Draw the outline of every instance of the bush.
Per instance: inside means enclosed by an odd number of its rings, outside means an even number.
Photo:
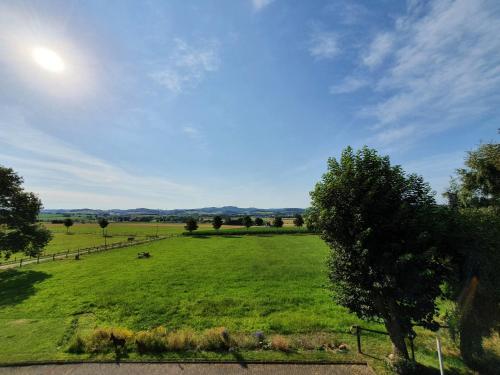
[[[203,350],[226,350],[231,347],[231,343],[229,333],[224,327],[217,327],[204,331],[199,344],[199,348]]]
[[[165,328],[161,326],[149,331],[142,331],[138,332],[135,336],[135,341],[139,353],[160,353],[166,351],[167,346],[166,343],[167,332]]]
[[[276,350],[285,352],[289,352],[290,350],[290,345],[289,340],[285,336],[279,335],[275,335],[271,337],[271,340],[270,345],[273,350]]]
[[[195,349],[197,344],[196,338],[194,332],[191,330],[181,330],[177,331],[171,332],[167,335],[166,344],[167,350],[171,351],[175,351],[190,350]]]
[[[110,338],[112,332],[117,339],[124,339],[128,342],[130,342],[134,334],[129,330],[124,328],[99,328],[95,329],[88,339],[86,345],[86,351],[93,353],[97,353],[108,352],[115,349],[114,345]]]

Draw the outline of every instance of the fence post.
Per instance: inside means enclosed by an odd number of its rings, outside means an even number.
[[[55,261],[55,252],[53,255],[53,261]]]
[[[20,267],[22,267],[22,263],[23,259],[21,257],[20,262]]]
[[[67,250],[66,255],[66,259],[68,256],[69,250]]]
[[[355,326],[356,331],[357,341],[357,345],[358,353],[362,353],[361,344],[361,327],[358,325]]]
[[[415,362],[414,342],[414,338],[416,337],[416,334],[412,332],[410,332],[409,337],[411,353],[413,362]]]
[[[39,264],[40,255],[38,255],[37,258],[37,264]]]

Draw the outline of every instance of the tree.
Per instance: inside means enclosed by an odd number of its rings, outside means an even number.
[[[102,230],[103,236],[104,238],[105,236],[105,229],[109,224],[108,220],[104,218],[99,218],[98,221],[98,223]]]
[[[243,219],[243,224],[247,229],[253,225],[253,222],[250,216],[244,216]]]
[[[444,271],[431,233],[436,205],[429,185],[416,175],[406,175],[400,166],[391,166],[389,158],[379,156],[376,151],[365,147],[355,153],[349,146],[343,152],[339,161],[334,158],[329,159],[327,171],[311,193],[313,211],[317,216],[317,224],[324,239],[331,249],[329,264],[330,278],[339,303],[363,318],[377,318],[383,321],[393,345],[393,352],[396,358],[409,359],[405,338],[412,330],[412,325],[419,324],[434,330],[437,324],[433,321],[436,309],[435,298],[441,294],[439,286]]]
[[[63,223],[67,230],[67,234],[69,234],[69,229],[74,223],[72,219],[68,218],[66,218],[63,222]]]
[[[183,227],[191,233],[193,231],[198,229],[198,224],[196,219],[192,217],[188,217],[190,218],[187,218],[185,227]]]
[[[264,220],[262,218],[258,217],[256,217],[254,223],[255,221],[255,225],[258,226],[262,226],[264,224]]]
[[[465,362],[472,366],[483,354],[482,338],[489,336],[500,323],[500,278],[497,273],[500,266],[500,217],[494,209],[480,208],[453,210],[454,215],[448,229],[448,240],[450,244],[453,271],[449,275],[446,289],[448,298],[457,302],[448,314],[452,337],[458,338],[460,351]]]
[[[215,230],[219,230],[221,227],[223,223],[222,217],[220,216],[215,216],[213,219],[212,225]]]
[[[305,223],[309,231],[313,232],[317,232],[319,231],[319,227],[318,223],[319,217],[318,211],[313,207],[310,207],[305,210],[304,215]]]
[[[500,279],[497,272],[500,267],[500,204],[500,144],[482,144],[477,150],[469,152],[465,162],[467,168],[456,170],[460,178],[452,180],[446,195],[452,216],[447,230],[452,270],[447,280],[447,297],[457,302],[449,315],[449,325],[453,336],[459,339],[460,352],[465,362],[473,366],[483,355],[482,341],[500,322]]]
[[[453,181],[445,195],[452,205],[457,205],[464,208],[471,207],[493,207],[498,210],[500,209],[500,143],[488,143],[480,145],[478,149],[473,151],[468,152],[465,162],[466,167],[457,170],[458,176],[458,180]]]
[[[302,227],[304,223],[304,219],[303,219],[302,215],[298,214],[296,214],[293,222],[296,227]]]
[[[280,216],[276,216],[274,219],[274,221],[273,225],[276,227],[280,228],[282,227],[284,223],[283,224],[283,220]]]
[[[23,179],[19,176],[11,169],[0,166],[0,254],[2,251],[7,258],[14,252],[22,251],[29,255],[36,256],[45,247],[52,237],[50,231],[38,224],[36,220],[42,206],[40,199],[34,194],[29,192],[25,192],[22,186]]]

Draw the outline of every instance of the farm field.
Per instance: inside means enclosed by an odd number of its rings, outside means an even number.
[[[347,353],[250,351],[240,353],[245,359],[305,359],[370,360],[380,367],[384,356],[390,351],[388,337],[372,334],[363,336],[363,349],[371,357],[355,354],[355,336],[348,333],[349,327],[356,324],[377,329],[383,328],[375,323],[364,322],[334,303],[329,292],[325,261],[328,255],[328,247],[315,235],[252,235],[237,236],[176,237],[148,244],[86,256],[81,261],[63,260],[0,272],[0,362],[12,362],[28,360],[74,359],[89,358],[88,354],[70,354],[67,350],[70,341],[78,334],[85,335],[97,327],[125,327],[135,331],[152,328],[162,325],[169,329],[189,328],[198,332],[208,328],[224,326],[231,332],[250,333],[260,330],[267,334],[302,335],[330,334],[351,348]],[[419,329],[416,344],[418,361],[432,367],[436,366],[434,334]],[[167,353],[164,358],[200,358],[235,359],[228,353],[181,353]],[[447,367],[463,371],[463,366],[457,358],[457,352],[444,337],[445,359]],[[149,251],[153,256],[148,259],[137,259],[136,254],[141,251]],[[130,353],[130,359],[141,358],[135,353]]]
[[[99,246],[104,244],[104,238],[102,234],[102,230],[97,223],[75,223],[70,229],[68,235],[63,224],[44,223],[42,224],[52,232],[53,238],[45,248],[42,254],[51,254],[70,250]],[[111,222],[106,229],[107,236],[106,240],[108,244],[126,241],[130,237],[134,237],[137,239],[143,239],[149,236],[155,236],[157,232],[161,236],[172,234],[180,234],[185,231],[184,224],[178,223],[160,223],[157,227],[156,223],[119,223]],[[199,230],[214,230],[210,224],[199,224]],[[19,258],[26,257],[23,253],[15,253],[11,255],[11,260]],[[4,259],[0,255],[0,262]],[[239,228],[233,226],[230,228]]]

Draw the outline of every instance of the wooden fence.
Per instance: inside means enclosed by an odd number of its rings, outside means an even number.
[[[27,257],[19,259],[4,261],[6,262],[0,262],[0,268],[6,268],[21,267],[28,264],[37,264],[46,261],[67,258],[71,255],[79,256],[85,254],[89,254],[113,249],[122,248],[143,244],[155,241],[178,236],[175,234],[171,234],[166,236],[150,237],[142,240],[117,242],[111,244],[92,247],[69,250],[50,254],[41,254],[36,257]]]

